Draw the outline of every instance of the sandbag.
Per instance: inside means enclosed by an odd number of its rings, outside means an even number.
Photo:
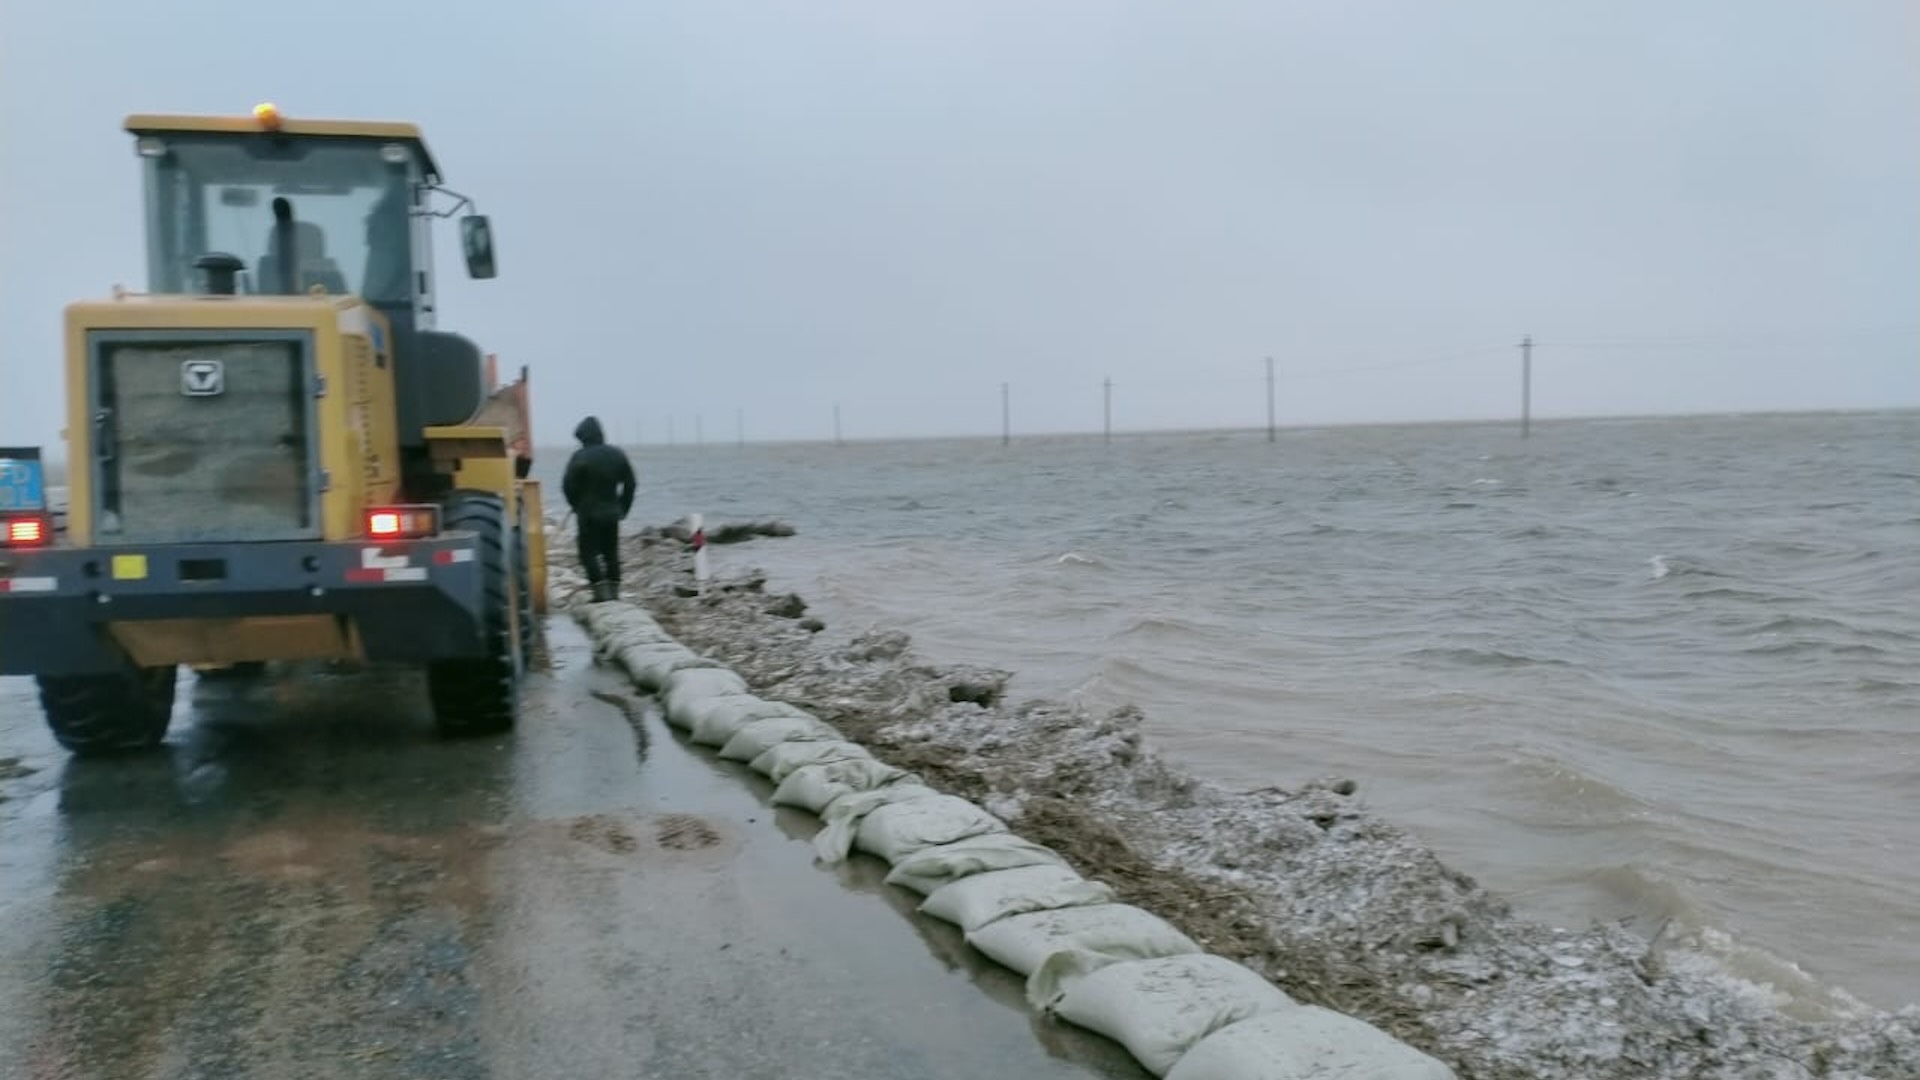
[[[622,650],[616,655],[638,685],[647,690],[659,690],[673,672],[686,668],[716,668],[721,666],[717,662],[701,656],[677,644],[651,644],[633,646]]]
[[[624,604],[619,606],[593,605],[584,609],[583,620],[603,645],[615,649],[635,644],[670,641],[670,637],[645,610],[635,605]]]
[[[616,653],[624,649],[639,646],[674,644],[671,638],[657,627],[643,626],[603,627],[596,631],[599,649],[604,653]]]
[[[1055,851],[1013,833],[990,833],[924,849],[906,856],[896,863],[885,879],[886,883],[928,895],[948,883],[979,873],[1039,865],[1066,866],[1066,860]]]
[[[844,740],[804,741],[791,740],[774,745],[750,761],[748,767],[778,784],[802,766],[852,760],[871,760],[870,752],[859,744]]]
[[[1114,892],[1108,885],[1086,879],[1065,866],[1047,864],[977,873],[954,881],[931,892],[917,910],[959,926],[964,931],[972,931],[1002,917],[1030,912],[1113,902]]]
[[[1318,1006],[1300,1005],[1292,1008],[1262,1013],[1222,1028],[1191,1047],[1165,1075],[1165,1080],[1457,1080],[1453,1071],[1441,1061],[1418,1051],[1367,1023]]]
[[[785,702],[771,701],[746,693],[734,695],[710,698],[680,707],[678,718],[668,715],[669,723],[684,723],[691,741],[699,745],[721,748],[747,724],[760,720],[776,718],[802,718],[808,715]]]
[[[874,790],[889,784],[909,781],[920,782],[917,775],[868,757],[824,761],[795,768],[779,783],[771,797],[772,804],[800,807],[820,815],[828,804],[843,795]]]
[[[1202,953],[1197,944],[1164,920],[1132,905],[1112,903],[1065,908],[1007,916],[966,934],[966,941],[980,952],[1023,976],[1030,976],[1054,953],[1074,951],[1093,953],[1116,961]]]
[[[708,668],[691,668],[675,671],[666,680],[661,692],[662,707],[670,719],[677,709],[710,698],[746,693],[748,689],[745,680],[735,672],[723,667]]]
[[[855,833],[855,847],[892,863],[918,850],[983,834],[1007,831],[1006,823],[970,801],[953,795],[942,794],[931,798],[892,803],[875,809],[865,816]]]
[[[827,803],[819,812],[825,826],[814,838],[813,843],[818,857],[829,865],[843,861],[852,849],[857,832],[867,816],[881,807],[895,803],[940,797],[941,793],[918,782],[900,782],[872,790],[846,794]]]
[[[738,729],[718,753],[724,759],[745,762],[750,761],[773,746],[789,740],[810,741],[840,740],[844,737],[834,728],[815,717],[804,715],[779,715],[751,721]]]
[[[1028,995],[1031,1006],[1120,1042],[1152,1074],[1163,1077],[1190,1048],[1215,1031],[1260,1014],[1299,1007],[1291,998],[1247,967],[1219,956],[1200,954],[1114,962],[1103,956],[1069,951],[1051,956],[1029,978]]]

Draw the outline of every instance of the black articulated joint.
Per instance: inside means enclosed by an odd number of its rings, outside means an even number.
[[[483,591],[482,629],[484,655],[430,661],[427,668],[428,689],[436,728],[442,735],[455,737],[497,734],[511,729],[517,720],[519,653],[511,625],[512,586],[504,501],[496,493],[455,489],[444,502],[443,519],[446,531],[473,533],[475,541],[475,560],[480,569]]]
[[[177,667],[169,665],[95,674],[39,676],[37,681],[44,714],[56,742],[76,756],[104,756],[149,750],[163,743],[170,722],[177,680]]]

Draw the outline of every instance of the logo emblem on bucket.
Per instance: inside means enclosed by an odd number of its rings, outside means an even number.
[[[224,390],[224,366],[219,360],[190,360],[182,363],[181,374],[181,391],[183,395],[192,397],[221,395]]]

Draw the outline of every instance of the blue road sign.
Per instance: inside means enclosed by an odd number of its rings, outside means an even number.
[[[0,450],[0,510],[45,509],[45,503],[43,467],[36,454],[32,456],[19,455],[18,451]]]

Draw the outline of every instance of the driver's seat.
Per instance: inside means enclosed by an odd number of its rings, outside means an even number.
[[[346,294],[349,290],[344,274],[325,250],[325,234],[316,223],[296,220],[296,249],[298,256],[296,293],[303,293],[317,284],[336,296]],[[267,252],[256,266],[255,280],[260,294],[276,293],[279,280],[279,229],[269,229]]]

